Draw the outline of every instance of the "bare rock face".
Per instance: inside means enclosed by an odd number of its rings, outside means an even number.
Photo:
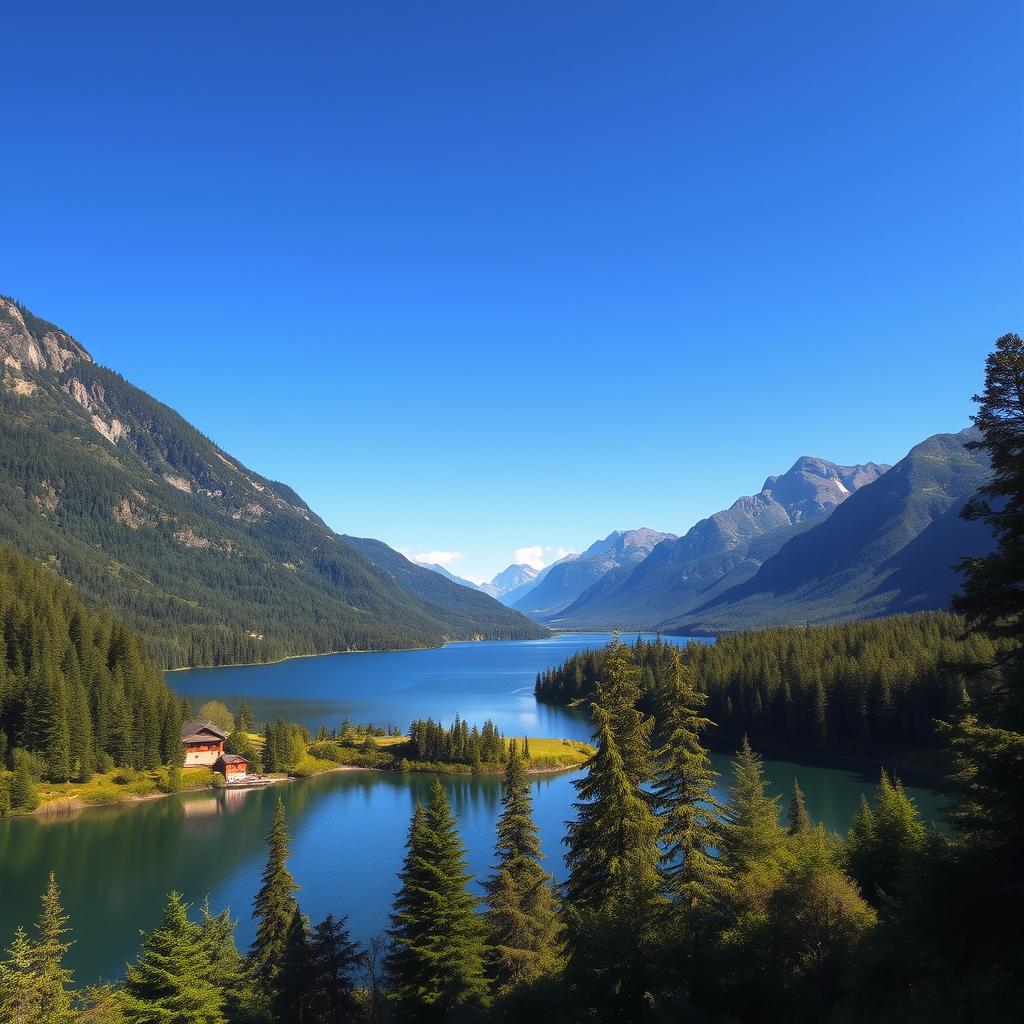
[[[50,324],[31,318],[27,320],[23,311],[11,299],[0,297],[0,361],[17,370],[46,371],[62,373],[75,362],[81,360],[91,362],[91,356],[81,345],[64,332]]]

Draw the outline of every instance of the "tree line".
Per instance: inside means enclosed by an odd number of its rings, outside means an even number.
[[[442,724],[431,719],[412,721],[409,731],[409,739],[402,753],[411,760],[451,764],[502,763],[507,759],[507,747],[502,735],[491,720],[487,720],[481,728],[474,724],[471,729],[465,720],[456,715],[452,725],[446,729]]]
[[[149,769],[181,759],[179,703],[159,672],[145,656],[139,636],[107,612],[89,609],[69,585],[49,570],[0,545],[0,760],[15,773],[14,785],[18,789],[28,777],[56,782],[87,781],[96,770],[105,771],[115,766]]]
[[[937,747],[941,743],[933,723],[950,718],[962,704],[972,666],[985,666],[994,684],[1005,640],[969,630],[963,617],[939,611],[822,626],[770,628],[720,637],[715,644],[690,643],[683,649],[683,662],[694,674],[695,684],[708,698],[707,713],[717,724],[720,741],[735,744],[746,734],[756,744],[784,745],[792,750],[872,754]],[[599,649],[579,653],[537,676],[535,691],[538,701],[563,704],[593,698],[607,652]],[[672,664],[671,644],[660,639],[647,642],[638,636],[633,648],[641,673],[642,704],[649,709]]]

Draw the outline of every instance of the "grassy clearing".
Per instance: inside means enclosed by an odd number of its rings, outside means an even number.
[[[37,784],[37,793],[40,803],[38,813],[55,813],[80,806],[125,803],[166,794],[172,791],[169,781],[167,767],[151,771],[135,771],[131,769],[117,769],[104,773],[97,773],[86,783],[75,782],[59,783],[41,782]],[[215,785],[216,773],[207,768],[190,768],[181,772],[180,792],[208,789]]]

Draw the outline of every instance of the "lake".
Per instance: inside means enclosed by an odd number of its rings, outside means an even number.
[[[254,932],[249,910],[265,857],[264,839],[277,798],[284,800],[293,838],[291,868],[301,888],[299,900],[314,922],[329,913],[348,914],[354,935],[364,941],[385,927],[414,802],[425,797],[433,777],[374,772],[339,772],[259,790],[190,794],[121,807],[96,808],[72,817],[8,819],[0,823],[0,941],[6,946],[17,923],[29,924],[38,914],[38,897],[50,868],[55,869],[77,942],[68,956],[80,983],[117,975],[138,949],[138,931],[156,925],[167,891],[176,888],[197,904],[208,895],[215,911],[228,906],[239,921],[238,940],[245,947]],[[196,703],[215,696],[234,708],[246,696],[258,718],[283,716],[315,726],[340,724],[343,719],[407,728],[411,718],[431,716],[447,723],[457,712],[473,724],[491,718],[506,735],[541,735],[588,739],[585,715],[535,703],[532,690],[535,673],[581,649],[606,643],[606,634],[578,634],[537,641],[453,644],[437,650],[343,655],[287,661],[276,665],[169,673],[169,684]],[[812,817],[845,833],[861,793],[870,791],[875,781],[854,772],[768,760],[766,770],[775,791],[787,795],[794,776],[800,780]],[[501,794],[500,779],[445,777],[474,873],[486,875],[492,863],[493,830]],[[561,841],[574,797],[572,773],[534,779],[534,805],[549,870],[563,878]],[[925,790],[910,790],[925,818],[937,819],[941,798]],[[728,757],[713,755],[723,790],[730,782]]]

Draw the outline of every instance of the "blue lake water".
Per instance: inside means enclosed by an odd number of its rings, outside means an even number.
[[[131,806],[92,809],[70,818],[25,818],[0,821],[0,942],[7,944],[16,924],[33,921],[48,870],[56,870],[77,939],[70,958],[82,982],[117,974],[138,948],[138,931],[156,924],[166,893],[174,887],[195,903],[208,895],[215,910],[228,906],[239,921],[238,938],[244,947],[254,935],[249,911],[265,856],[264,839],[277,798],[284,800],[293,837],[291,866],[299,884],[302,909],[316,921],[328,913],[348,914],[354,934],[363,941],[385,928],[414,801],[425,798],[432,777],[374,772],[342,772],[275,786],[268,790],[183,795]],[[244,695],[259,718],[280,715],[315,726],[368,721],[406,727],[411,718],[429,716],[447,722],[457,713],[474,723],[490,718],[507,734],[588,738],[586,718],[580,713],[536,704],[531,691],[536,673],[581,649],[606,643],[606,634],[588,634],[525,642],[454,644],[438,650],[333,656],[284,662],[279,665],[170,673],[170,684],[197,703],[215,696],[234,708]],[[805,792],[811,816],[845,833],[861,793],[870,791],[874,781],[854,772],[775,761],[765,762],[774,791],[784,796],[796,776]],[[489,871],[501,790],[498,778],[443,778],[457,815],[472,870],[480,877]],[[572,815],[573,773],[538,777],[532,782],[535,812],[550,870],[561,879],[564,823]],[[910,790],[926,818],[937,817],[940,798],[925,790]],[[728,757],[713,756],[723,791],[730,781]]]

